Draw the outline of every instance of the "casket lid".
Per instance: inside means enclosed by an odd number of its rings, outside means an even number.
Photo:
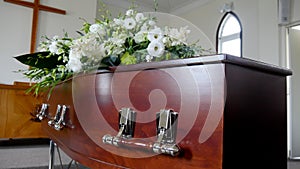
[[[117,72],[135,71],[140,70],[159,69],[175,67],[188,66],[202,65],[213,64],[232,64],[240,66],[258,70],[261,71],[279,75],[286,76],[292,75],[292,71],[286,68],[275,65],[270,64],[263,62],[250,59],[246,58],[243,58],[226,54],[221,54],[217,55],[210,55],[204,56],[185,59],[181,59],[171,60],[156,62],[142,63],[131,65],[112,67],[111,66],[110,71]],[[99,70],[98,73],[108,72],[107,71]]]

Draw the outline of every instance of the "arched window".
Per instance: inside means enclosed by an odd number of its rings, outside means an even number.
[[[242,26],[240,21],[236,14],[232,12],[227,12],[223,17],[219,25],[217,32],[217,49],[218,53],[223,53],[230,54],[236,56],[242,57]]]

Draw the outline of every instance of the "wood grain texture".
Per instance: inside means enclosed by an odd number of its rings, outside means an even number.
[[[47,135],[42,131],[40,123],[32,121],[31,118],[33,118],[30,113],[34,113],[36,106],[42,103],[45,99],[41,96],[39,97],[35,97],[31,95],[25,94],[25,90],[28,89],[29,85],[27,83],[27,87],[24,83],[16,83],[16,85],[0,85],[0,108],[1,118],[0,122],[1,130],[0,137],[3,138],[13,139],[16,138],[47,138]]]

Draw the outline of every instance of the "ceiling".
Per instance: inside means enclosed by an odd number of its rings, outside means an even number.
[[[157,0],[158,2],[158,11],[163,12],[171,13],[181,9],[181,8],[188,7],[192,7],[196,5],[198,6],[203,5],[212,0]],[[154,0],[134,0],[134,3],[139,6],[142,7],[149,9],[153,9],[154,11]],[[133,0],[111,0],[106,2],[113,3],[111,2],[115,1],[114,5],[124,6],[127,8],[129,3],[130,4],[131,4]],[[126,5],[127,3],[127,7]]]
[[[158,2],[158,10],[161,11],[168,12],[176,10],[176,9],[184,6],[198,0],[157,0]],[[141,5],[145,5],[145,6],[154,8],[154,0],[136,0],[137,3],[141,3]]]

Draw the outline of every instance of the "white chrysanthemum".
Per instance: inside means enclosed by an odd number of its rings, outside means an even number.
[[[165,46],[164,45],[161,41],[150,41],[152,42],[148,45],[147,50],[148,54],[151,56],[155,57],[159,57],[163,55]]]
[[[81,71],[82,67],[82,64],[80,60],[81,59],[81,55],[78,51],[74,50],[71,50],[69,56],[69,60],[67,64],[66,65],[66,66],[68,69],[74,71],[72,72],[77,72]]]
[[[101,52],[100,51],[99,47],[100,43],[98,40],[98,36],[95,36],[95,34],[91,34],[84,36],[80,39],[76,42],[78,42],[76,46],[81,51],[82,55],[87,57],[90,58],[94,57],[96,55]]]
[[[157,41],[161,40],[164,36],[163,35],[163,31],[158,27],[155,28],[149,31],[147,37],[149,41]]]
[[[95,64],[98,64],[101,59],[105,56],[106,51],[97,39],[97,36],[93,36],[89,34],[85,35],[87,36],[82,36],[81,38],[74,41],[74,45],[71,46],[72,49],[75,54],[76,51],[76,55],[74,54],[73,53],[74,57],[80,57],[80,58],[74,61],[69,61],[71,64],[72,62],[75,68],[71,69],[72,71],[77,70],[75,65],[79,65],[79,61],[84,57],[85,62],[80,66],[84,67],[95,66]]]
[[[180,30],[179,30],[175,28],[170,28],[166,27],[165,31],[166,35],[170,37],[172,42],[173,47],[174,46],[182,43],[186,44],[187,39],[189,32],[190,34],[190,29],[189,31],[187,26],[185,27],[181,27]]]
[[[135,18],[137,22],[141,22],[141,21],[145,20],[145,18],[143,14],[144,13],[137,13],[135,17]]]
[[[66,66],[67,66],[68,69],[76,73],[81,71],[82,67],[82,62],[81,64],[80,60],[76,59],[70,59]]]
[[[133,27],[134,29],[136,25],[136,21],[132,18],[126,18],[124,21],[124,27],[129,30],[133,29]]]

